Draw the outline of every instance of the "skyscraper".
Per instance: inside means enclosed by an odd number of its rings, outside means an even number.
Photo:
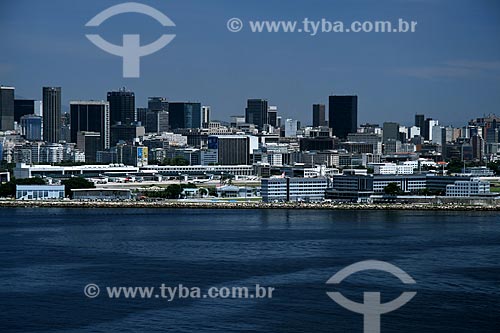
[[[110,103],[103,101],[70,101],[71,125],[71,142],[77,143],[78,136],[78,132],[96,132],[100,134],[100,144],[103,146],[99,149],[106,149],[110,147]]]
[[[325,105],[323,104],[313,104],[313,127],[325,126]]]
[[[209,151],[217,151],[218,163],[222,165],[248,165],[250,162],[250,140],[248,136],[240,135],[222,135],[218,136],[208,136],[208,147]]]
[[[112,91],[107,93],[107,101],[109,102],[110,110],[110,124],[113,125],[120,121],[123,124],[128,124],[132,123],[136,121],[135,104],[135,94],[123,88],[117,91]]]
[[[391,141],[396,141],[400,140],[399,130],[400,126],[399,123],[391,122],[384,122],[383,125],[383,144],[387,143]]]
[[[57,143],[60,139],[61,117],[61,87],[43,87],[42,91],[43,99],[43,137],[44,141],[51,143]]]
[[[0,130],[4,131],[5,130],[13,130],[14,128],[14,87],[0,86]]]
[[[35,114],[35,101],[30,99],[15,99],[14,102],[14,121],[18,122],[19,123],[22,116]]]
[[[276,128],[277,126],[277,116],[278,110],[277,106],[269,106],[268,111],[268,124]]]
[[[102,150],[101,136],[99,132],[78,131],[76,143],[79,150],[85,153],[85,163],[92,163],[96,162],[96,156],[98,151]]]
[[[142,126],[145,126],[147,119],[147,114],[149,110],[148,108],[137,108],[136,111],[136,118],[137,122],[140,122]]]
[[[146,119],[144,125],[146,133],[158,133],[167,132],[169,129],[169,111],[156,110],[152,111],[151,109],[146,112]]]
[[[424,114],[416,114],[415,117],[415,123],[414,125],[420,128],[421,136],[423,134],[425,127],[425,118]]]
[[[295,137],[297,136],[298,122],[297,120],[290,119],[286,119],[285,124],[285,137]]]
[[[209,106],[202,106],[202,127],[204,128],[208,128],[209,126],[210,121],[211,117],[211,107]]]
[[[358,97],[354,95],[354,96],[347,95],[345,96],[329,96],[329,127],[333,129],[333,134],[342,139],[345,139],[349,133],[355,133],[357,130],[357,115]]]
[[[438,120],[434,120],[431,118],[426,118],[424,124],[424,131],[423,135],[424,139],[428,140],[432,140],[433,138],[432,131],[433,127],[439,125],[439,124]]]
[[[32,141],[42,141],[42,117],[33,114],[31,115],[25,115],[20,118],[20,122],[21,133],[27,140]]]
[[[185,102],[173,102],[169,104],[169,117],[170,125],[171,129],[188,128],[201,128],[201,103]]]
[[[169,111],[169,104],[166,98],[162,97],[149,97],[148,100],[148,109],[151,111]]]
[[[264,125],[268,123],[268,101],[263,99],[247,99],[247,105],[246,109],[245,118],[246,123],[252,124],[256,125],[257,128],[262,130]]]

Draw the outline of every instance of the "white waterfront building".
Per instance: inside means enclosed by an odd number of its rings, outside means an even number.
[[[16,200],[46,200],[63,199],[65,196],[65,185],[16,185]]]
[[[473,178],[469,180],[465,180],[457,181],[453,184],[447,185],[446,188],[446,196],[451,197],[469,197],[473,195],[490,194],[490,183],[487,181],[483,181],[478,178]]]
[[[290,201],[305,201],[310,202],[321,201],[324,199],[325,191],[328,185],[327,179],[322,177],[316,178],[291,178],[288,177],[284,178],[265,178],[261,180],[261,193],[263,202]]]

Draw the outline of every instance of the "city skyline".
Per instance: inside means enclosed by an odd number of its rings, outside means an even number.
[[[69,3],[62,1],[54,2],[59,11],[50,11],[40,3],[23,1],[1,5],[0,28],[10,33],[4,39],[5,51],[0,56],[0,73],[3,84],[17,87],[17,97],[41,99],[38,86],[62,86],[64,90],[62,104],[66,112],[70,100],[106,99],[104,93],[125,86],[136,93],[137,107],[146,107],[148,96],[164,96],[170,101],[197,101],[212,107],[213,119],[225,119],[244,112],[246,100],[252,98],[268,99],[270,105],[278,105],[281,113],[305,123],[310,121],[310,105],[327,103],[327,95],[360,95],[359,118],[361,122],[373,122],[380,118],[411,124],[415,114],[423,113],[453,125],[465,122],[473,115],[499,112],[500,62],[500,46],[494,42],[500,31],[499,4],[489,1],[469,2],[461,0],[462,6],[456,6],[456,2],[403,1],[389,0],[384,7],[363,0],[354,5],[347,1],[309,3],[293,2],[285,7],[278,1],[262,2],[258,10],[249,5],[224,1],[206,2],[194,1],[190,4],[178,1],[143,1],[167,14],[176,24],[176,39],[162,51],[142,59],[140,79],[122,79],[121,74],[121,59],[101,51],[85,38],[85,23],[97,13],[118,1],[104,3],[95,1]],[[235,34],[227,31],[225,24],[228,18],[265,19],[276,17],[285,19],[320,18],[326,16],[332,20],[371,19],[394,19],[401,17],[419,21],[417,32],[409,34],[325,34],[314,36],[280,33],[256,34],[246,31]],[[140,15],[129,14],[114,18],[101,29],[114,42],[124,33],[139,32],[148,40],[155,40],[161,31],[154,21]],[[19,20],[17,13],[23,13],[23,25]]]

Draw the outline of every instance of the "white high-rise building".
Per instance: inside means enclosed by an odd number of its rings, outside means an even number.
[[[436,125],[437,126],[433,126],[429,132],[430,132],[430,137],[432,142],[436,144],[442,145],[442,131],[443,127]]]
[[[411,126],[413,127],[409,127],[409,131],[408,135],[409,139],[411,139],[416,136],[420,136],[421,134],[421,128],[416,126]]]
[[[430,120],[428,121],[429,127],[428,125],[429,131],[429,140],[432,141],[434,136],[433,135],[432,128],[439,125],[439,121],[437,120]],[[441,136],[440,134],[439,136]]]
[[[285,124],[285,137],[296,137],[297,134],[298,124],[297,120],[290,119],[286,119]]]
[[[202,106],[201,113],[201,117],[202,117],[201,121],[202,125],[202,128],[208,128],[209,126],[210,121],[211,117],[211,107],[209,106]]]

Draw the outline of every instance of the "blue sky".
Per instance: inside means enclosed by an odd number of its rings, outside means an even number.
[[[461,125],[471,118],[490,113],[500,113],[500,2],[493,0],[309,0],[213,1],[189,0],[137,1],[159,9],[175,22],[176,27],[165,28],[149,17],[139,14],[124,14],[111,18],[97,28],[85,27],[85,23],[102,10],[124,1],[66,0],[19,0],[0,3],[0,30],[3,34],[0,52],[0,84],[15,86],[17,96],[39,99],[43,85],[63,86],[63,103],[78,99],[105,99],[107,91],[125,86],[136,93],[136,107],[146,106],[147,96],[165,96],[171,101],[191,100],[212,106],[213,118],[227,120],[230,115],[243,114],[247,98],[267,98],[271,105],[277,105],[281,116],[300,120],[305,124],[311,123],[312,103],[327,103],[329,94],[357,94],[359,98],[359,122],[397,121],[403,124],[412,124],[415,113],[423,113],[446,124]],[[325,18],[331,21],[397,20],[401,18],[418,22],[416,33],[324,33],[313,36],[297,33],[251,33],[247,26],[239,33],[229,32],[226,27],[227,19],[238,16],[244,23],[250,20],[318,20]],[[137,79],[123,79],[121,58],[105,53],[86,39],[85,33],[97,33],[112,43],[120,44],[122,35],[139,33],[143,44],[152,42],[165,32],[178,35],[168,46],[154,54],[141,58],[141,77]]]

